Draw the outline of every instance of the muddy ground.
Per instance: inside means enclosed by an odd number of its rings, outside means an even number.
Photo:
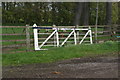
[[[66,60],[60,61],[53,63],[48,63],[50,64],[46,63],[36,64],[31,64],[19,66],[11,66],[3,67],[3,78],[118,78],[118,57],[116,56],[98,56],[100,57],[95,57],[81,58],[77,58]]]

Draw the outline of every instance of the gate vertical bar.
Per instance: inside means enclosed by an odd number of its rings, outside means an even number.
[[[59,47],[59,38],[58,31],[58,27],[56,30],[56,35],[57,43],[57,47]]]
[[[40,50],[38,43],[38,29],[33,29],[34,35],[34,46],[35,50]],[[33,27],[37,27],[36,23],[35,25],[34,23]]]
[[[54,33],[53,39],[54,37],[54,43],[53,43],[55,47],[56,45],[56,37],[57,37]],[[53,28],[57,27],[55,26],[57,25],[53,25]]]
[[[78,29],[76,36],[77,34],[77,43],[79,44],[80,39],[79,36],[79,31]],[[77,28],[79,28],[78,24],[76,27]]]
[[[89,25],[89,29],[90,39],[90,43],[93,44],[92,38],[92,34],[91,27]]]
[[[75,28],[74,30],[74,38],[75,46],[77,44],[76,35]]]

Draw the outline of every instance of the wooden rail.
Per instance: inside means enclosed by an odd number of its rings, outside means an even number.
[[[27,35],[25,34],[21,34],[17,33],[19,34],[0,34],[0,35],[4,36],[13,35]]]
[[[93,39],[96,37],[93,35],[97,34],[98,36],[97,35],[98,38],[103,37],[111,37],[107,39],[98,39],[98,41],[103,41],[112,40],[116,40],[118,39],[114,36],[120,35],[117,33],[120,33],[120,25],[98,25],[97,29],[98,29],[97,33],[96,34],[94,28],[95,30],[95,25],[91,25],[87,26],[78,26],[78,28],[88,28],[90,26],[93,30],[92,29]],[[25,42],[26,41],[27,48],[28,52],[31,44],[30,42],[34,40],[32,39],[30,39],[30,35],[33,35],[33,33],[30,33],[30,28],[32,28],[32,26],[0,26],[0,28],[21,28],[25,29],[25,33],[18,33],[12,34],[14,33],[6,34],[0,34],[2,36],[17,36],[26,35],[26,39],[12,40],[0,40],[0,42],[16,42],[19,41],[17,42],[21,41]],[[57,26],[57,28],[75,28],[75,26]],[[64,32],[63,34],[62,31],[60,35],[62,36],[63,35],[68,35],[68,32]],[[105,26],[106,27],[109,27],[110,29],[111,30],[104,31]],[[39,35],[47,34],[51,34],[49,33],[41,33],[43,32],[39,33]],[[52,26],[37,26],[40,27],[54,27]],[[46,38],[44,36],[43,38],[39,38],[39,40],[44,39]],[[81,35],[84,35],[84,32],[81,32]],[[59,39],[64,39],[64,37],[63,37]],[[108,34],[103,34],[105,33],[110,33]],[[15,44],[18,45],[20,44]],[[81,36],[80,38],[82,38]],[[54,39],[53,37],[52,39]],[[14,47],[13,45],[12,47]]]

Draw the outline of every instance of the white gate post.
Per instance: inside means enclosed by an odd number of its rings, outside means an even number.
[[[89,29],[90,39],[90,43],[93,44],[92,37],[92,32],[90,27],[89,25]]]
[[[38,29],[33,29],[34,35],[34,46],[35,50],[40,50],[38,43]],[[35,25],[34,23],[33,27],[37,27],[36,23]]]

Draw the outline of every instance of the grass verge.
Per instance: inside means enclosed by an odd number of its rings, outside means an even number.
[[[83,57],[92,56],[99,55],[108,54],[109,56],[109,53],[114,53],[118,52],[118,42],[104,42],[106,43],[99,44],[85,45],[69,46],[65,47],[55,48],[51,50],[46,51],[42,51],[26,52],[22,53],[10,54],[3,54],[2,56],[3,66],[11,66],[27,64],[40,63],[45,63],[54,62],[60,60],[68,59],[73,58]]]

